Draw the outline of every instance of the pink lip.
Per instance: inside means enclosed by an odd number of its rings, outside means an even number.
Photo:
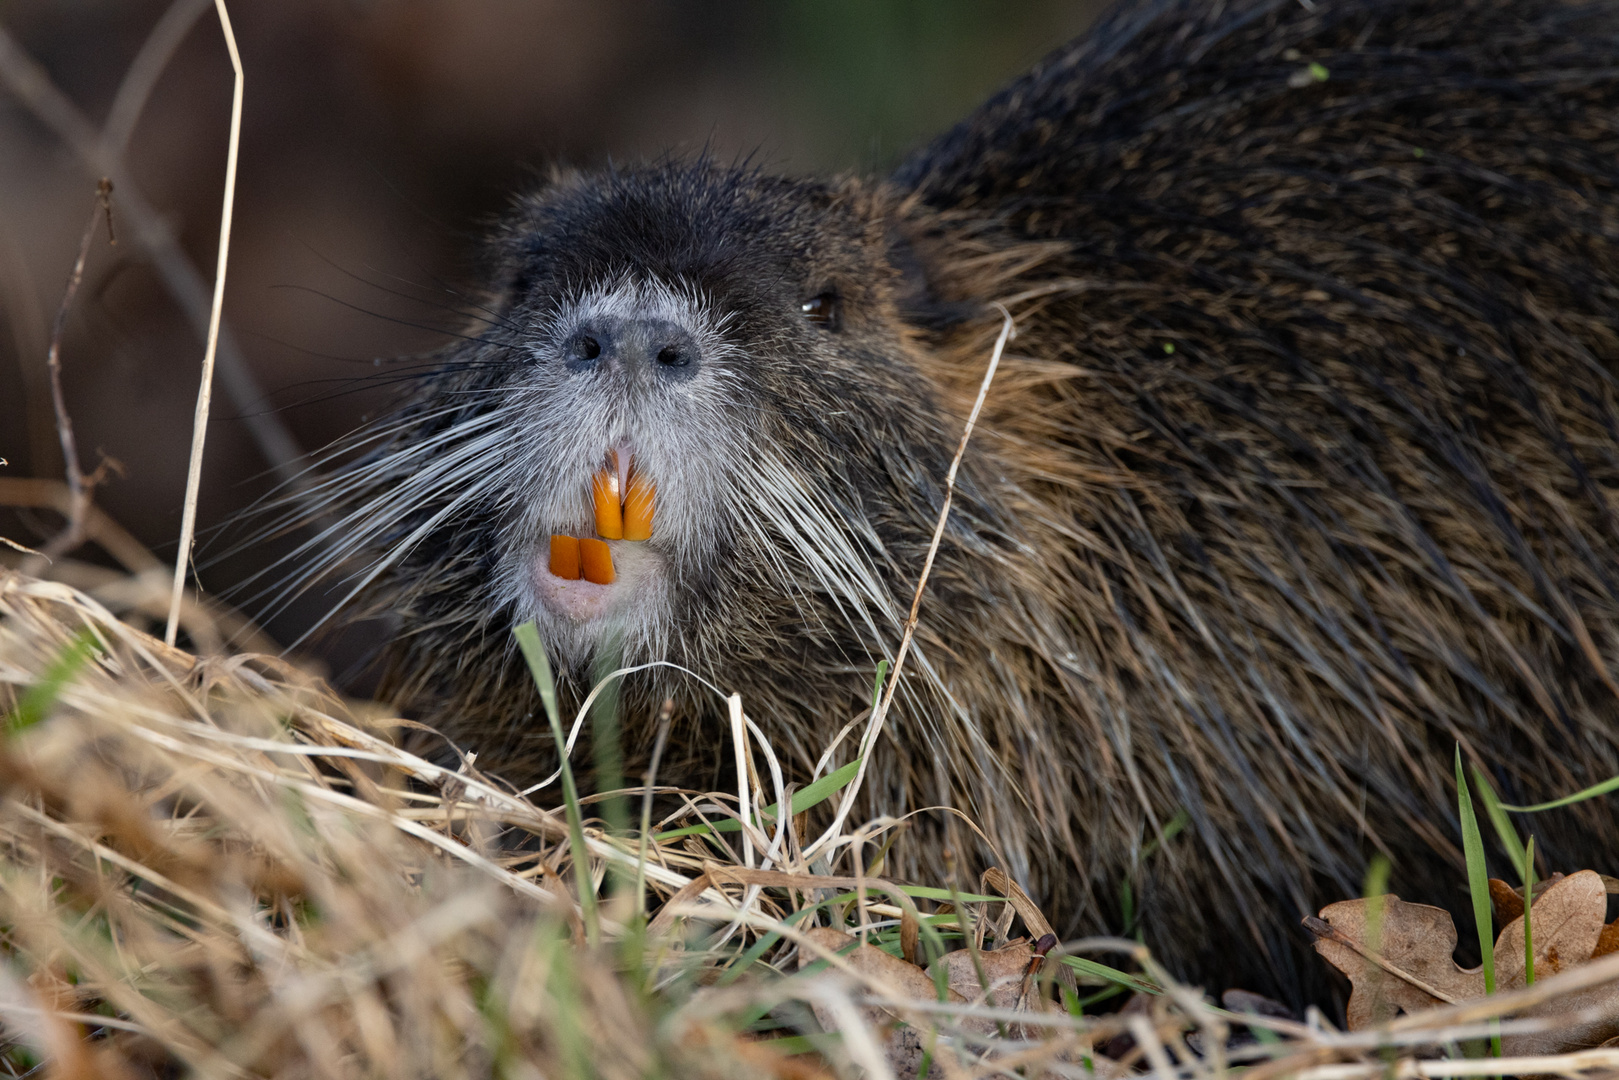
[[[624,541],[606,541],[612,553],[616,577],[612,584],[602,585],[582,580],[568,580],[557,577],[549,571],[549,548],[539,548],[530,558],[532,588],[538,600],[553,613],[581,623],[589,622],[612,614],[617,610],[637,601],[660,594],[663,587],[664,569],[662,557],[646,542]]]
[[[554,575],[549,571],[546,556],[540,555],[533,560],[533,581],[540,600],[556,613],[581,622],[590,621],[608,612],[611,607],[611,599],[618,582],[611,585],[602,585],[583,580],[565,580]]]

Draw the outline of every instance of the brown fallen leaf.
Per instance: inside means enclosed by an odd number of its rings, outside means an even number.
[[[1501,879],[1490,878],[1487,883],[1492,902],[1494,918],[1498,924],[1503,925],[1522,916],[1524,906],[1522,893]]]
[[[1589,961],[1597,952],[1605,926],[1607,887],[1604,877],[1588,869],[1559,879],[1535,898],[1531,908],[1536,980]],[[1503,1052],[1516,1055],[1549,1054],[1594,1046],[1619,1033],[1619,985],[1598,986],[1540,1004],[1519,1015],[1530,1017],[1569,1016],[1591,1008],[1596,1018],[1547,1032],[1503,1036]],[[1524,931],[1521,917],[1503,929],[1496,942],[1497,986],[1504,991],[1524,986]]]
[[[919,1001],[938,1001],[938,993],[932,978],[920,968],[875,946],[861,944],[845,955],[845,960],[855,971],[886,987],[898,998]],[[903,1023],[900,1015],[891,1009],[876,1005],[858,1006],[861,1019],[881,1037],[886,1058],[899,1080],[918,1076],[926,1045],[926,1033]],[[807,938],[834,953],[844,950],[855,938],[841,930],[830,928],[814,928],[804,932]],[[840,1026],[832,1011],[822,1004],[814,1004],[813,1011],[822,1028],[829,1032],[840,1031]],[[809,950],[800,949],[799,966],[803,968],[821,957]],[[958,992],[947,991],[946,1001],[962,1004],[965,1000]]]
[[[979,955],[985,982],[980,982],[971,951],[966,949],[956,950],[941,957],[928,969],[929,974],[942,967],[946,972],[949,987],[968,1001],[983,1001],[995,1007],[1010,1008],[1023,1007],[1026,984],[1025,977],[1034,953],[1028,941],[1018,941],[997,950],[980,950]]]
[[[1487,881],[1494,911],[1495,922],[1502,926],[1523,914],[1523,898],[1521,888],[1515,887],[1500,879],[1491,878]],[[1561,873],[1553,873],[1548,877],[1536,881],[1532,890],[1532,896],[1537,901],[1546,890],[1566,876]],[[1615,884],[1619,884],[1619,879],[1601,876],[1609,893],[1615,892]]]
[[[1609,983],[1558,997],[1515,1014],[1527,1018],[1545,1018],[1568,1017],[1591,1009],[1594,1018],[1574,1023],[1566,1023],[1550,1031],[1502,1036],[1503,1055],[1518,1057],[1556,1054],[1593,1047],[1619,1035],[1619,984]]]
[[[1544,978],[1574,965],[1590,961],[1604,925],[1606,909],[1606,893],[1601,877],[1588,869],[1562,878],[1535,899],[1531,909],[1536,978]],[[1502,929],[1495,943],[1496,987],[1501,991],[1521,988],[1525,983],[1524,919],[1520,916]]]
[[[1619,918],[1604,926],[1592,955],[1592,959],[1612,953],[1619,950]]]
[[[1482,968],[1463,969],[1453,961],[1457,933],[1450,915],[1442,909],[1403,902],[1391,895],[1374,899],[1384,908],[1375,950],[1367,942],[1371,901],[1363,899],[1328,905],[1317,919],[1304,920],[1317,935],[1316,950],[1350,979],[1353,989],[1346,1016],[1351,1031],[1385,1022],[1401,1011],[1414,1012],[1445,1002],[1454,1003],[1484,996]],[[1544,978],[1589,961],[1611,939],[1610,950],[1619,945],[1619,931],[1604,926],[1609,879],[1589,870],[1566,876],[1558,875],[1535,892],[1531,910],[1536,978]],[[1528,1017],[1567,1017],[1590,1009],[1593,1017],[1546,1032],[1503,1036],[1502,1050],[1510,1056],[1559,1053],[1591,1047],[1619,1034],[1619,985],[1608,984],[1551,999],[1516,1015]],[[1525,932],[1521,914],[1502,929],[1493,947],[1498,990],[1513,990],[1525,986]],[[1492,895],[1500,905],[1505,883],[1492,883]]]
[[[1353,990],[1345,1015],[1351,1031],[1386,1022],[1402,1011],[1415,1012],[1443,1003],[1455,1003],[1484,995],[1482,968],[1462,969],[1452,957],[1458,939],[1453,920],[1444,909],[1405,902],[1391,894],[1373,899],[1383,908],[1377,952],[1366,947],[1368,899],[1339,902],[1321,910],[1319,919],[1327,924],[1328,934],[1313,926],[1318,936],[1314,946],[1320,955],[1350,978]]]
[[[909,963],[916,964],[919,956],[920,924],[918,919],[908,910],[904,910],[901,915],[900,934],[901,950],[903,958]]]

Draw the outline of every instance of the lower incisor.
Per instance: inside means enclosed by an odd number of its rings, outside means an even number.
[[[584,579],[595,584],[604,585],[613,584],[615,577],[611,553],[607,544],[602,540],[591,538],[579,539],[580,560]]]
[[[581,551],[580,542],[576,537],[561,535],[552,535],[550,540],[549,569],[551,574],[558,578],[566,580],[578,580],[581,575]]]

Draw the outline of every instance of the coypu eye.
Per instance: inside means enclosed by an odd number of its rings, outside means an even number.
[[[827,291],[819,294],[801,303],[800,310],[811,323],[834,330],[839,328],[841,308],[838,296],[834,292]]]

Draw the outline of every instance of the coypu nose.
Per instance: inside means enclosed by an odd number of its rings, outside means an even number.
[[[581,373],[605,369],[618,369],[631,379],[677,380],[692,377],[699,367],[700,354],[695,337],[679,324],[664,319],[650,318],[598,316],[579,325],[565,342],[562,351],[564,363],[569,371]]]

